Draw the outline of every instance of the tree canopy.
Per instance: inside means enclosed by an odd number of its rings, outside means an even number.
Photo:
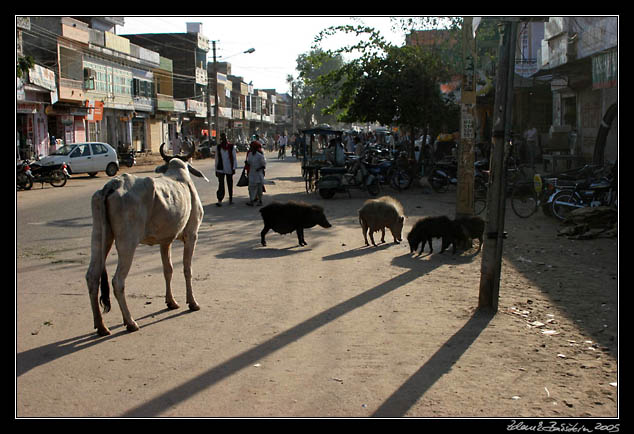
[[[362,36],[357,44],[341,48],[333,52],[318,50],[313,51],[306,59],[315,69],[333,56],[345,53],[356,53],[360,55],[327,72],[311,78],[310,84],[315,94],[331,103],[323,109],[324,113],[337,114],[337,119],[344,122],[377,122],[384,125],[397,125],[405,127],[411,132],[416,128],[423,128],[430,123],[437,125],[447,122],[449,117],[457,117],[457,107],[452,100],[441,94],[439,84],[449,78],[449,69],[440,57],[420,47],[412,46],[397,47],[386,42],[377,31],[370,27],[358,26],[341,26],[325,29],[316,38],[316,45],[325,37],[334,35],[338,32],[352,33]]]

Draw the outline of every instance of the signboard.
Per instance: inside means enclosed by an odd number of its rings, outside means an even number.
[[[603,88],[614,87],[617,85],[618,73],[618,53],[616,49],[612,50],[592,57],[592,75],[593,89],[599,89]]]
[[[463,71],[461,89],[461,104],[476,104],[476,87],[475,64],[475,57],[476,53],[475,46],[475,39],[473,38],[472,21],[469,17],[465,17],[463,24]]]
[[[462,140],[475,140],[475,124],[473,112],[474,112],[473,108],[466,106],[468,105],[462,104],[461,128],[461,132],[460,130]]]
[[[43,67],[39,65],[35,64],[32,69],[29,70],[29,79],[30,83],[31,83],[49,90],[52,91],[56,91],[57,89],[55,75],[54,71]]]
[[[103,120],[103,112],[104,104],[102,101],[86,100],[85,105],[89,109],[87,114],[85,118],[87,121],[91,121],[95,122]]]

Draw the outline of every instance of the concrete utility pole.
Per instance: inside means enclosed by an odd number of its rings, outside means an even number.
[[[463,34],[463,72],[461,90],[461,117],[460,140],[458,152],[458,178],[456,202],[456,217],[463,216],[469,216],[474,214],[474,161],[475,123],[476,89],[475,62],[476,58],[475,37],[472,24],[474,17],[464,17],[462,30]]]
[[[479,308],[490,309],[496,312],[498,308],[499,289],[504,233],[506,173],[506,154],[512,116],[514,65],[518,18],[506,18],[502,19],[502,25],[499,53],[494,110],[494,123],[493,127],[489,185],[487,199],[487,215],[482,253],[481,274],[479,293]]]
[[[217,69],[216,46],[216,40],[212,41],[213,63],[213,70],[214,96],[214,124],[215,132],[216,144],[219,143],[219,139],[220,135],[219,130],[219,106],[218,89],[217,76],[218,78]],[[210,127],[210,141],[212,138],[211,125]]]

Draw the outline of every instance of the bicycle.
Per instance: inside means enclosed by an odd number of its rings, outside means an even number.
[[[507,176],[505,193],[510,202],[513,211],[519,218],[527,218],[533,215],[539,207],[540,203],[539,191],[541,190],[541,177],[536,173],[531,180],[530,175],[526,173],[525,169],[531,167],[527,165],[516,165],[514,161],[508,161],[513,165],[507,168]],[[488,192],[488,186],[481,181],[476,183],[474,190],[474,213],[479,214],[486,209],[487,204],[486,200]]]

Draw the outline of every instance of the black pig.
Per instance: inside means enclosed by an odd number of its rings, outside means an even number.
[[[465,229],[466,242],[474,239],[479,239],[479,244],[478,251],[482,249],[483,235],[485,224],[484,220],[478,216],[466,216],[464,217],[459,217],[454,220],[454,222],[459,224]]]
[[[271,229],[276,232],[282,234],[287,234],[296,231],[300,247],[308,244],[304,239],[304,229],[318,225],[325,228],[329,228],[332,226],[325,217],[323,207],[316,205],[312,205],[302,202],[290,201],[286,203],[274,202],[261,208],[260,211],[265,226],[261,232],[261,244],[266,247],[265,235]]]
[[[456,242],[461,241],[465,241],[465,235],[464,231],[460,225],[451,220],[446,216],[433,216],[421,218],[415,223],[407,237],[410,247],[410,252],[418,251],[418,247],[422,241],[422,246],[419,255],[424,251],[425,244],[429,244],[430,253],[433,253],[432,238],[442,238],[442,243],[441,254],[449,245],[453,244],[453,249],[452,253],[456,253]]]

